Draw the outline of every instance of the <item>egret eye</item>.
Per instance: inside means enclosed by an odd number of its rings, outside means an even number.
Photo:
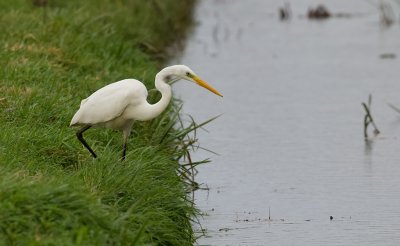
[[[190,73],[191,72],[186,72],[186,76],[188,77],[192,77]]]

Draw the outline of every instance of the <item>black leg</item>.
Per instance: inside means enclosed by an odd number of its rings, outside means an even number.
[[[124,161],[126,158],[127,145],[129,136],[131,132],[131,129],[133,124],[133,120],[129,121],[128,121],[123,129],[122,134],[123,132],[123,148],[121,161]]]
[[[131,128],[131,124],[130,126],[124,129],[123,132],[123,149],[121,161],[124,161],[126,157],[127,146],[128,140],[130,134]]]
[[[120,160],[124,161],[126,156],[127,144],[127,142],[124,142],[123,147],[122,159]]]
[[[79,140],[89,151],[93,156],[95,158],[97,158],[97,155],[95,153],[90,147],[84,139],[83,136],[83,132],[84,132],[90,128],[91,126],[92,125],[89,125],[85,126],[79,130],[76,134],[76,135]]]

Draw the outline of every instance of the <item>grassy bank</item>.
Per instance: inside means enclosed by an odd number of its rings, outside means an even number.
[[[101,158],[94,160],[75,137],[75,130],[67,127],[71,118],[79,106],[80,101],[101,86],[120,79],[134,77],[146,82],[147,88],[153,88],[154,76],[159,69],[167,46],[181,35],[190,19],[193,1],[158,0],[71,0],[67,1],[49,0],[46,7],[34,6],[33,2],[40,3],[45,1],[3,0],[0,4],[0,188],[0,244],[44,245],[190,245],[194,241],[189,218],[196,212],[186,198],[184,183],[177,174],[178,160],[183,154],[181,145],[173,136],[177,134],[178,129],[170,129],[172,119],[166,114],[150,122],[135,123],[132,136],[129,142],[127,160],[123,163],[119,162],[122,140],[120,133],[102,129],[92,129],[84,136]]]

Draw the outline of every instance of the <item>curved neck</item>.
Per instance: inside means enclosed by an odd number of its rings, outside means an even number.
[[[155,82],[155,86],[158,91],[160,91],[162,97],[161,98],[157,103],[150,105],[151,110],[147,111],[152,115],[149,117],[153,118],[161,114],[167,107],[168,106],[172,96],[171,86],[166,83],[165,80],[165,75],[161,72],[156,75]]]

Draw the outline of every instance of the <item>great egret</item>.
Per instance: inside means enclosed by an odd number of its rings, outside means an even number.
[[[160,101],[154,104],[148,104],[147,99],[148,93],[146,88],[140,81],[133,79],[127,79],[112,83],[98,90],[87,98],[81,101],[80,107],[71,120],[70,126],[83,126],[77,131],[76,135],[80,142],[87,148],[94,158],[98,157],[87,143],[83,137],[84,132],[93,126],[122,130],[123,134],[123,148],[122,159],[125,159],[128,138],[130,134],[134,120],[144,121],[152,119],[161,114],[169,104],[172,95],[170,83],[182,79],[197,83],[199,85],[222,97],[220,93],[198,77],[191,69],[184,65],[174,65],[163,69],[155,76],[155,88],[162,93]]]

